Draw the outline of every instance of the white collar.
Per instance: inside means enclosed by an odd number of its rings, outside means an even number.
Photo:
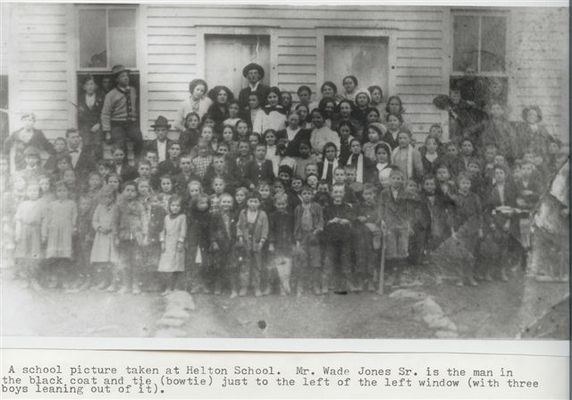
[[[249,88],[250,86],[251,91],[256,91],[260,83],[260,81],[258,81],[253,85],[249,83]]]

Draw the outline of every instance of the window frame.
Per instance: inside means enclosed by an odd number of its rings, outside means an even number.
[[[135,13],[135,24],[133,28],[135,32],[135,40],[134,44],[135,56],[135,65],[132,66],[124,65],[135,73],[139,70],[139,63],[140,59],[139,52],[140,39],[139,30],[139,9],[138,4],[116,5],[111,4],[107,5],[78,5],[76,8],[76,35],[77,39],[76,52],[77,56],[76,65],[76,73],[91,72],[101,73],[110,72],[113,65],[109,65],[110,59],[110,55],[109,14],[109,10],[133,10]],[[81,55],[80,26],[80,11],[93,10],[98,11],[105,10],[106,22],[106,51],[108,55],[106,67],[81,67]]]
[[[475,71],[475,75],[481,77],[490,77],[509,78],[511,61],[510,46],[510,34],[511,30],[510,23],[510,10],[495,10],[491,11],[479,10],[480,11],[456,9],[451,11],[450,35],[451,39],[450,48],[450,77],[461,77],[466,75],[465,71],[454,70],[455,47],[454,26],[455,22],[455,18],[459,16],[478,17],[478,51],[477,66],[478,70]],[[505,66],[504,71],[491,71],[481,72],[482,29],[482,17],[503,17],[506,23],[505,40]]]

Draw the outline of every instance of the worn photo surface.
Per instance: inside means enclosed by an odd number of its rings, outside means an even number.
[[[185,3],[1,3],[0,103],[1,289],[0,334],[5,337],[108,338],[437,339],[569,339],[569,8],[346,5],[195,4]]]

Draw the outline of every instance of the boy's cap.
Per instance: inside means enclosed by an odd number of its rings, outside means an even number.
[[[111,72],[114,78],[118,76],[120,73],[125,72],[129,72],[131,71],[124,66],[120,64],[116,65],[114,65]]]
[[[250,63],[243,68],[242,73],[245,78],[247,77],[249,71],[252,70],[257,70],[261,76],[261,79],[264,78],[264,71],[263,67],[256,63]]]

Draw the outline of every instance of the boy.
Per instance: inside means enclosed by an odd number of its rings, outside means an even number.
[[[233,197],[227,193],[223,193],[220,197],[220,208],[219,212],[213,214],[210,226],[211,251],[213,259],[215,287],[214,295],[220,295],[224,287],[228,285],[231,291],[230,298],[235,298],[238,294],[238,280],[237,271],[233,256],[233,250],[236,240],[236,220],[232,211],[233,203]]]
[[[379,221],[378,208],[376,204],[377,189],[375,185],[366,182],[363,191],[363,202],[359,208],[356,226],[356,230],[359,234],[354,236],[354,247],[356,254],[356,266],[360,269],[361,275],[357,287],[361,290],[367,284],[367,290],[372,291],[376,290],[375,283],[378,275],[379,257],[379,251],[381,247],[381,230],[379,226]]]
[[[209,167],[212,164],[213,158],[209,153],[209,148],[210,146],[207,140],[201,137],[198,144],[198,155],[192,159],[191,163],[195,174],[202,179],[204,178]]]
[[[355,194],[351,189],[347,183],[346,178],[345,170],[343,167],[339,167],[334,170],[334,185],[339,185],[344,187],[344,202],[348,203],[352,205],[356,205],[358,203],[357,198]]]
[[[180,165],[181,146],[179,142],[171,142],[168,151],[168,158],[158,164],[158,176],[168,175],[175,176],[181,172]]]
[[[304,251],[303,257],[299,257],[299,262],[296,263],[297,291],[299,296],[302,292],[302,278],[312,283],[313,290],[316,295],[325,294],[328,290],[324,272],[321,261],[321,254],[318,236],[323,229],[324,224],[322,207],[317,203],[313,201],[313,196],[312,189],[307,186],[303,186],[300,191],[302,200],[301,204],[296,207],[294,214],[294,237],[296,241],[296,247]],[[306,271],[310,272],[309,277],[301,271]]]
[[[379,216],[382,226],[382,231],[385,231],[386,247],[386,256],[389,268],[393,273],[394,280],[398,285],[400,282],[401,270],[405,265],[405,261],[409,255],[408,249],[409,245],[409,236],[412,231],[410,224],[410,218],[404,192],[404,173],[396,167],[392,167],[390,175],[390,186],[386,188],[381,192],[379,202]]]
[[[307,175],[306,171],[306,167],[311,164],[315,164],[315,160],[311,156],[311,148],[309,142],[301,142],[298,147],[298,156],[294,158],[296,162],[295,166],[294,175],[303,178],[301,179],[306,179]],[[315,165],[316,171],[317,174],[317,165]],[[292,115],[297,115],[296,113]]]
[[[254,190],[260,181],[265,181],[270,182],[274,179],[274,175],[272,161],[266,159],[266,145],[262,144],[257,144],[255,148],[255,158],[247,163],[245,170],[245,178],[251,191]]]
[[[247,208],[241,211],[237,227],[237,236],[239,245],[245,249],[250,267],[250,274],[256,297],[270,293],[270,287],[266,287],[263,292],[263,288],[267,283],[267,270],[262,263],[262,250],[268,238],[269,230],[269,224],[267,215],[264,211],[260,210],[260,199],[258,193],[250,193],[247,199]],[[239,294],[244,295],[247,289],[246,283],[242,282]]]
[[[291,279],[297,290],[298,295],[301,295],[302,282],[298,273],[292,276],[292,261],[291,256],[294,243],[294,216],[288,207],[288,199],[286,194],[279,194],[275,196],[274,205],[275,210],[271,215],[269,219],[270,226],[269,243],[269,252],[274,255],[274,260],[273,264],[276,269],[280,284],[280,291],[281,295],[288,295],[292,292],[290,283]]]
[[[332,202],[324,211],[324,234],[326,258],[326,265],[328,269],[327,275],[331,278],[337,279],[335,294],[346,294],[348,288],[354,288],[350,281],[351,265],[352,223],[355,217],[354,212],[350,204],[344,202],[345,192],[345,185],[333,185],[332,192]],[[322,287],[322,294],[327,293]]]
[[[132,181],[137,178],[137,170],[133,167],[129,165],[127,160],[125,151],[121,147],[117,147],[112,151],[113,159],[113,171],[120,177],[122,182]]]

